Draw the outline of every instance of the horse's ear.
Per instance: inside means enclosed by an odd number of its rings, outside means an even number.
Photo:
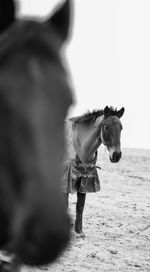
[[[51,17],[51,18],[47,20],[47,23],[51,25],[57,33],[59,36],[63,44],[65,42],[67,38],[68,38],[71,21],[71,0],[67,0],[62,4],[64,5],[59,6],[52,16]]]
[[[109,116],[110,112],[110,110],[108,106],[107,105],[104,109],[104,117],[107,118]]]
[[[15,8],[14,1],[12,0],[0,0],[0,33],[4,31],[6,29],[12,24],[15,19]]]
[[[117,113],[117,116],[120,118],[123,116],[125,109],[123,106]]]

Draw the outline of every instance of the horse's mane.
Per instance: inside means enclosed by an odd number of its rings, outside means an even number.
[[[85,113],[82,115],[75,117],[70,118],[70,119],[68,120],[73,121],[77,123],[82,122],[87,122],[91,123],[90,122],[94,123],[96,119],[100,116],[104,115],[104,109],[97,109],[99,110],[94,109],[91,113],[89,110]],[[117,109],[111,106],[110,108],[109,106],[109,116],[113,116],[117,115]]]

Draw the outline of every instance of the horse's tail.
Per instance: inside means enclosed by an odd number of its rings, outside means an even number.
[[[15,9],[16,11],[15,5],[13,0],[0,0],[0,33],[4,31],[14,22],[15,18]]]

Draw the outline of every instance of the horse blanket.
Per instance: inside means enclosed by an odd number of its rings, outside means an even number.
[[[88,165],[81,162],[81,161],[77,155],[76,156],[74,159],[69,160],[65,162],[63,180],[63,192],[68,193],[73,193],[77,192],[77,182],[81,181],[80,182],[79,192],[82,193],[96,192],[100,190],[100,182],[96,167],[97,155],[96,153],[96,157],[94,161]]]

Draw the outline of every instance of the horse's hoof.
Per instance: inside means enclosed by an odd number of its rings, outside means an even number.
[[[79,233],[76,232],[76,237],[79,238],[85,239],[86,237],[85,233],[83,231]]]

